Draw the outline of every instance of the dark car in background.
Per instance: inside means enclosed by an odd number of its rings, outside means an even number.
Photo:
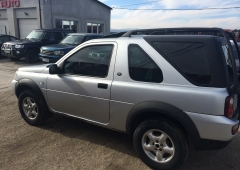
[[[0,34],[0,47],[2,47],[2,45],[6,42],[17,40],[19,39],[10,35],[6,35]],[[0,52],[0,56],[3,56],[1,54]]]
[[[240,64],[239,57],[237,56],[239,56],[237,51],[237,47],[235,46],[233,41],[232,40],[230,41],[232,46],[233,52],[237,67],[238,71],[240,71]],[[237,42],[238,49],[240,49],[240,42]]]
[[[72,33],[70,34],[58,44],[49,45],[47,46],[43,46],[40,51],[39,58],[44,62],[55,62],[57,61],[67,53],[73,49],[80,44],[86,41],[93,39],[99,38],[104,36],[105,35],[97,34],[78,33]]]
[[[23,57],[25,57],[26,61],[29,63],[34,63],[38,61],[38,55],[42,46],[59,43],[62,39],[66,37],[67,35],[68,34],[73,32],[72,30],[56,29],[36,29],[31,32],[25,39],[12,41],[3,44],[1,48],[1,51],[2,55],[9,57],[12,61],[14,61],[18,60]]]

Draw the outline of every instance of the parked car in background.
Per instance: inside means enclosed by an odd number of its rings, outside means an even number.
[[[86,41],[93,39],[99,38],[104,36],[105,35],[97,34],[78,33],[72,33],[70,34],[58,44],[49,45],[47,46],[43,46],[40,51],[39,58],[44,62],[55,62],[59,60],[60,58],[80,44]]]
[[[233,52],[236,64],[238,71],[240,71],[240,64],[238,55],[237,48],[234,44],[234,43],[232,40],[230,41],[233,49]],[[240,49],[240,42],[237,42],[238,49]]]
[[[2,47],[2,46],[5,42],[17,40],[19,39],[10,35],[6,35],[0,34],[0,47]],[[1,54],[0,52],[0,56],[3,56]]]
[[[38,61],[38,55],[42,46],[59,43],[62,39],[66,37],[68,33],[72,33],[74,31],[69,30],[59,29],[36,29],[31,32],[25,39],[12,41],[3,44],[1,51],[2,55],[9,57],[12,61],[15,61],[21,59],[19,58],[25,57],[26,61],[29,63],[34,63]]]

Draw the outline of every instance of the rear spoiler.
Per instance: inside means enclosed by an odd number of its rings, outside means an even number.
[[[232,47],[229,39],[231,38],[233,41],[236,47],[239,59],[240,61],[240,52],[236,41],[234,36],[229,32],[222,30],[224,29],[218,28],[159,28],[155,29],[142,29],[129,31],[122,35],[121,37],[130,37],[133,35],[208,35],[219,36],[223,37],[227,40],[227,44],[229,48],[230,58],[232,65],[234,79],[234,83],[228,87],[227,88],[227,89],[230,94],[237,93],[238,87],[238,77],[235,59],[234,56]]]

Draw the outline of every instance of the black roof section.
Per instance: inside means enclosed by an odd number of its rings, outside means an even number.
[[[235,93],[238,89],[238,78],[236,64],[233,52],[233,50],[231,47],[230,39],[232,39],[236,47],[237,47],[237,44],[235,39],[233,35],[229,32],[222,30],[224,29],[218,28],[194,28],[196,27],[190,28],[185,28],[187,27],[183,28],[162,28],[146,29],[142,29],[129,31],[122,35],[121,37],[131,37],[131,35],[177,35],[209,35],[218,36],[222,37],[226,39],[230,54],[230,59],[232,63],[233,72],[234,78],[234,83],[228,87],[228,92],[231,93]],[[240,53],[238,49],[238,53],[240,57]]]
[[[187,28],[162,28],[144,29],[132,30],[127,32],[121,37],[129,37],[132,35],[206,35],[223,36],[221,37],[225,36],[222,34],[227,33],[227,32],[220,28],[204,28],[198,27],[200,28],[192,27],[194,28],[189,28],[185,27]]]
[[[112,10],[112,8],[101,2],[97,0],[93,0],[98,3],[111,10]]]

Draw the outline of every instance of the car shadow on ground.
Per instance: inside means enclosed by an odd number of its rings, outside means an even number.
[[[134,157],[138,157],[134,149],[132,142],[132,138],[128,135],[124,133],[119,132],[108,129],[95,125],[91,124],[75,118],[70,117],[57,114],[54,114],[53,116],[47,123],[40,127],[40,128],[69,137],[77,139],[82,140],[113,149],[123,153]]]
[[[99,145],[104,146],[134,157],[139,158],[135,151],[132,142],[132,137],[126,134],[114,131],[101,127],[87,123],[78,119],[65,116],[61,115],[57,115],[55,114],[46,124],[40,127],[40,128],[72,138],[83,140]],[[233,155],[239,155],[240,150],[240,146],[235,147],[240,141],[240,137],[239,133],[235,140],[234,140],[225,148],[220,150],[212,151],[195,151],[191,146],[189,150],[189,155],[187,161],[181,169],[184,170],[190,170],[197,169],[195,170],[216,169],[220,170],[231,169],[240,169],[238,158]]]

